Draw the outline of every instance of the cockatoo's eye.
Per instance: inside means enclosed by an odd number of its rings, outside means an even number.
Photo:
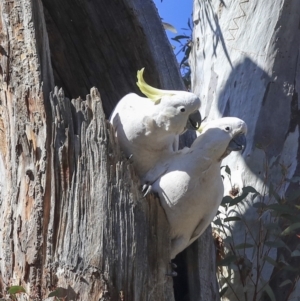
[[[181,108],[180,110],[181,112],[185,112],[185,108]]]
[[[227,132],[230,131],[230,127],[227,126],[225,129]]]

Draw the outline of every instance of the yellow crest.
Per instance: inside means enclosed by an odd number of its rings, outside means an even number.
[[[137,83],[136,83],[142,93],[145,95],[156,104],[159,104],[162,97],[165,96],[171,96],[177,93],[175,92],[177,91],[164,90],[158,89],[151,86],[146,83],[143,77],[144,70],[145,68],[140,69],[142,70],[138,70],[137,75]]]

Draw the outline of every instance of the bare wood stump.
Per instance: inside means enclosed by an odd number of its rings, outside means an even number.
[[[52,188],[57,196],[52,198],[49,214],[47,257],[50,285],[69,287],[68,293],[73,292],[82,300],[118,300],[118,298],[126,300],[172,300],[172,283],[165,275],[168,269],[169,247],[168,224],[163,211],[157,199],[150,197],[146,199],[141,197],[138,181],[130,164],[121,156],[112,127],[105,119],[99,93],[93,88],[85,101],[77,99],[70,103],[61,90],[56,89],[51,95],[53,117],[53,143],[54,155],[51,169],[56,180]]]

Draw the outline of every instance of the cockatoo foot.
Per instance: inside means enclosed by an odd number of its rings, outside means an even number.
[[[170,261],[169,263],[171,267],[171,272],[165,274],[166,276],[175,277],[179,274],[175,271],[173,270],[177,268],[177,265],[174,263]]]

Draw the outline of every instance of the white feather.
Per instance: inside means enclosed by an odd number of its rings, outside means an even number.
[[[167,155],[177,150],[173,148],[178,144],[178,136],[185,131],[190,114],[198,110],[200,106],[200,99],[194,94],[189,92],[179,91],[175,91],[173,95],[166,95],[162,96],[161,100],[155,104],[150,99],[142,97],[132,93],[127,95],[120,100],[110,117],[110,121],[115,128],[116,134],[121,148],[127,157],[131,156],[138,176],[142,176],[157,163],[162,156]]]
[[[232,117],[228,117],[212,121],[206,124],[201,133],[194,142],[190,149],[184,149],[164,158],[152,169],[147,173],[143,180],[151,185],[154,192],[158,193],[161,203],[166,213],[171,229],[171,258],[173,258],[198,238],[212,221],[222,200],[224,189],[220,171],[221,162],[224,154],[228,154],[227,150],[228,146],[232,139],[242,134],[246,134],[247,130],[246,124],[242,120]]]

